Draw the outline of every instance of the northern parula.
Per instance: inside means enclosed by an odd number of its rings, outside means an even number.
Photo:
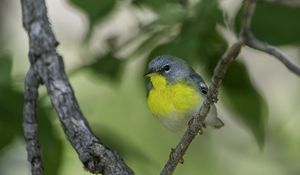
[[[148,63],[148,70],[146,74],[150,79],[148,86],[147,104],[152,114],[158,118],[164,126],[174,131],[180,131],[186,129],[189,121],[200,109],[200,107],[208,91],[207,86],[200,75],[195,72],[185,61],[176,57],[164,55],[162,56],[158,56]],[[217,128],[221,128],[224,124],[221,119],[218,118],[216,106],[212,105],[208,114],[204,122],[204,124]]]

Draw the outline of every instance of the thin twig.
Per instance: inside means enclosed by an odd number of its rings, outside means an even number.
[[[34,73],[31,67],[26,76],[25,83],[24,94],[25,98],[24,101],[23,117],[24,115],[23,122],[24,134],[25,140],[27,144],[27,158],[28,160],[31,164],[31,169],[32,175],[41,175],[43,174],[43,170],[41,154],[40,146],[38,140],[37,116],[37,109],[38,89],[39,83],[38,79],[34,76]]]
[[[33,71],[41,80],[45,85],[52,104],[56,111],[62,126],[67,137],[87,170],[93,173],[100,173],[106,175],[129,175],[133,174],[132,170],[127,166],[119,155],[105,145],[94,135],[89,126],[80,109],[73,91],[64,69],[64,64],[61,56],[56,52],[57,42],[48,20],[46,6],[44,0],[21,0],[23,21],[24,27],[28,33],[30,46],[29,57],[31,65],[30,71]],[[40,175],[43,173],[42,168],[42,163],[40,159],[39,148],[37,144],[28,142],[28,150],[35,149],[38,151],[32,158],[28,159],[33,166],[39,166],[36,175]],[[37,122],[33,120],[32,128],[25,120],[26,125],[24,125],[25,135],[26,136],[31,132],[36,133]],[[26,109],[30,107],[33,108],[36,103],[30,102],[31,106],[25,106]],[[27,113],[24,112],[24,118],[27,119]]]
[[[245,42],[246,45],[254,49],[256,49],[271,55],[273,56],[287,67],[290,71],[299,76],[300,76],[300,67],[297,65],[291,62],[290,59],[274,47],[257,39],[253,36],[252,35],[246,39]]]
[[[242,36],[246,33],[251,30],[251,26],[252,20],[256,6],[256,0],[245,0],[244,3],[245,3],[244,5],[243,14],[241,22],[241,34]]]
[[[202,124],[206,117],[212,104],[217,101],[218,91],[219,88],[227,70],[230,64],[238,55],[240,51],[244,44],[246,44],[250,47],[257,49],[270,54],[279,60],[285,65],[293,72],[298,75],[300,75],[300,71],[299,67],[290,62],[285,56],[271,46],[257,40],[251,33],[251,24],[256,5],[256,0],[245,0],[245,1],[241,23],[241,33],[238,41],[230,47],[227,51],[219,61],[215,69],[214,74],[212,78],[212,83],[209,89],[208,94],[200,109],[198,117],[194,117],[194,119],[176,147],[176,148],[172,150],[170,154],[169,159],[162,170],[161,175],[171,175],[174,171],[179,162],[183,162],[183,157],[190,144],[196,136],[199,131],[201,130]]]
[[[257,39],[252,33],[250,28],[253,15],[255,11],[256,4],[256,0],[246,0],[245,2],[242,20],[242,23],[241,36],[244,40],[246,45],[254,49],[264,52],[273,56],[286,66],[290,71],[299,76],[300,76],[300,67],[290,61],[290,59],[288,58],[282,53],[274,47],[268,44]]]
[[[195,116],[191,123],[176,147],[176,148],[171,151],[169,158],[162,171],[161,170],[161,175],[171,175],[174,171],[178,164],[178,163],[183,162],[183,157],[190,144],[197,135],[202,128],[203,121],[204,121],[209,111],[210,107],[213,103],[217,102],[218,90],[224,77],[226,73],[228,68],[232,62],[238,55],[240,51],[244,44],[243,39],[239,40],[230,47],[221,58],[215,68],[213,77],[212,78],[212,82],[209,89],[207,96],[200,108],[199,115]],[[248,13],[244,15],[246,20],[242,23],[242,30],[246,30],[250,28],[251,22],[251,18],[254,13]],[[253,8],[251,4],[247,4],[247,8]]]

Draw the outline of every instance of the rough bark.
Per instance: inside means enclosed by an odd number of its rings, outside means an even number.
[[[38,135],[37,116],[36,111],[37,113],[37,108],[38,90],[39,82],[37,78],[32,70],[29,70],[26,76],[25,82],[24,103],[23,117],[24,117],[23,121],[24,135],[27,145],[28,160],[31,164],[31,170],[33,175],[42,175],[43,173],[43,168],[42,163],[40,146],[38,140]]]
[[[62,57],[57,53],[56,48],[58,43],[48,21],[46,5],[44,0],[21,0],[22,7],[23,25],[28,34],[29,40],[29,58],[31,65],[27,78],[25,89],[24,124],[25,135],[27,142],[28,158],[32,167],[32,174],[38,175],[43,173],[42,169],[41,157],[37,140],[36,106],[37,100],[38,79],[45,85],[52,104],[55,109],[67,138],[72,145],[86,169],[93,173],[101,173],[106,175],[133,174],[132,170],[126,165],[120,156],[116,152],[105,145],[94,135],[81,111],[64,69],[64,65]],[[33,78],[33,73],[37,78]]]

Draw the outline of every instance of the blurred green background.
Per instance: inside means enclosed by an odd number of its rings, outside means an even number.
[[[242,1],[230,0],[191,0],[186,4],[179,0],[138,0],[128,1],[109,0],[105,1],[91,0],[47,0],[48,13],[54,32],[61,45],[57,48],[64,58],[66,69],[82,110],[94,131],[105,143],[118,151],[124,158],[127,163],[137,174],[146,175],[158,174],[168,158],[170,148],[176,145],[183,133],[173,133],[164,128],[147,110],[144,72],[148,61],[159,54],[170,54],[186,59],[205,79],[208,84],[216,63],[225,50],[235,39],[238,33]],[[221,87],[220,100],[217,105],[221,116],[226,126],[220,130],[208,129],[203,136],[196,138],[185,155],[185,163],[177,167],[175,174],[180,175],[184,174],[193,175],[203,174],[210,175],[300,175],[300,134],[299,130],[300,116],[300,79],[288,71],[283,65],[273,58],[263,53],[244,47],[239,58],[231,67]],[[16,1],[0,0],[0,165],[0,175],[30,175],[30,166],[26,159],[26,153],[22,130],[23,84],[25,74],[29,67],[28,54],[28,38],[22,27],[20,2]],[[291,57],[293,62],[300,63],[300,6],[291,6],[259,1],[253,20],[252,30],[257,37],[274,45]],[[51,106],[44,87],[40,89],[39,110],[39,135],[42,148],[45,171],[46,175],[77,175],[90,174],[84,170],[75,152],[67,141],[54,111]]]

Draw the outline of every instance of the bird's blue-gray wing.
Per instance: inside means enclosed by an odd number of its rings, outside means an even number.
[[[204,81],[200,75],[193,71],[192,70],[189,76],[193,82],[194,84],[195,82],[196,86],[200,92],[204,95],[206,95],[208,91],[208,88]]]
[[[215,128],[220,128],[224,126],[224,122],[219,118],[218,119],[217,109],[215,105],[213,104],[211,107],[210,112],[208,113],[206,118],[204,122],[208,125],[209,125]],[[208,92],[208,88],[204,81],[200,75],[193,71],[192,70],[189,77],[197,87],[200,92],[205,96],[206,96]]]

